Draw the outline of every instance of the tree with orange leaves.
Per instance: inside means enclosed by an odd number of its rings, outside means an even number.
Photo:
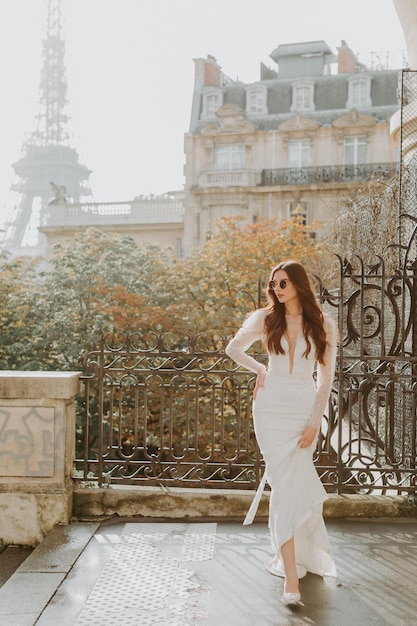
[[[324,246],[318,243],[312,235],[317,225],[306,226],[297,218],[278,223],[274,220],[261,219],[254,223],[240,228],[239,217],[222,218],[217,224],[217,230],[201,248],[197,249],[191,257],[173,262],[165,274],[163,290],[167,292],[166,310],[175,303],[176,309],[175,315],[182,317],[182,325],[184,329],[209,330],[226,333],[230,333],[235,331],[245,313],[261,305],[260,295],[264,293],[264,286],[272,267],[282,260],[291,258],[299,261],[308,267],[312,275],[328,262],[328,254]]]

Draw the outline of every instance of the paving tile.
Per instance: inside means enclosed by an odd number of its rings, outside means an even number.
[[[40,616],[35,626],[73,626],[96,583],[115,546],[120,542],[120,536],[126,524],[113,522],[109,524],[103,524],[96,532],[82,553],[49,603]]]
[[[124,525],[108,526],[95,534],[95,541],[91,542],[76,566],[81,567],[84,560],[95,563],[96,581],[90,580],[91,590],[87,597],[84,577],[84,594],[79,586],[79,576],[69,576],[40,618],[38,626],[55,625],[59,615],[65,614],[64,622],[59,618],[60,625],[96,626],[108,623],[138,626],[150,626],[154,624],[201,624],[200,617],[207,618],[208,612],[207,585],[202,586],[195,576],[195,563],[213,560],[216,528],[216,523],[193,524],[181,523],[129,523]]]
[[[23,615],[22,614],[10,615],[7,616],[7,622],[4,622],[4,626],[33,626],[37,623],[38,613],[27,613]]]
[[[97,523],[77,523],[79,524],[61,525],[55,526],[19,568],[19,573],[28,572],[68,572],[99,526]]]
[[[100,526],[72,566],[49,586],[58,590],[48,598],[39,577],[56,576],[53,572],[16,574],[9,579],[19,583],[8,600],[10,609],[19,601],[17,589],[24,590],[37,601],[36,605],[23,601],[20,613],[7,614],[7,626],[101,626],[108,624],[115,626],[303,626],[409,626],[417,622],[417,599],[414,589],[417,576],[417,520],[385,520],[327,520],[327,526],[339,575],[337,579],[307,575],[300,584],[304,606],[289,608],[282,604],[283,580],[268,573],[263,563],[272,555],[267,524],[258,523],[245,527],[236,523],[202,524],[112,520]],[[47,602],[38,619],[34,622],[34,607],[38,608]],[[56,562],[44,556],[44,567]],[[0,591],[0,607],[3,591],[10,581]],[[59,554],[59,546],[54,546],[55,554]]]
[[[39,615],[49,601],[64,578],[65,573],[36,573],[36,575],[27,573],[15,573],[3,586],[0,590],[0,616],[6,616],[23,615],[27,613],[37,613]],[[4,619],[2,623],[9,623]]]
[[[24,547],[16,547],[10,546],[3,551],[0,555],[0,589],[5,583],[14,573],[23,562],[32,552],[34,548]]]

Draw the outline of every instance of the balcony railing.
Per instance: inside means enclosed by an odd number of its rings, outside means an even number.
[[[335,166],[330,165],[326,166],[298,168],[262,169],[261,186],[280,185],[302,185],[338,183],[348,183],[364,181],[374,178],[382,180],[388,180],[397,174],[397,163],[374,163],[370,164],[366,164]]]
[[[182,201],[156,198],[152,200],[148,199],[129,202],[68,204],[49,205],[47,213],[43,220],[42,227],[71,226],[94,226],[102,224],[127,224],[182,223],[184,218],[184,206]]]

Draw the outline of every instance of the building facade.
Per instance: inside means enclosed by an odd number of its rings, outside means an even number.
[[[74,203],[58,196],[47,206],[40,230],[46,237],[47,243],[46,259],[51,259],[55,244],[66,245],[81,232],[88,228],[95,228],[103,231],[126,235],[130,236],[138,244],[151,244],[171,250],[174,256],[183,257],[182,247],[184,224],[184,209],[183,192],[172,192],[159,196],[139,196],[128,202],[86,203]]]
[[[278,66],[277,70],[261,65],[260,80],[249,84],[231,80],[224,73],[214,57],[195,59],[195,80],[190,129],[186,136],[184,247],[185,254],[203,243],[219,217],[235,215],[242,217],[242,223],[254,223],[260,217],[281,220],[300,214],[307,223],[319,221],[323,231],[365,182],[373,177],[388,179],[395,175],[397,167],[397,149],[390,137],[390,118],[398,108],[397,91],[398,69],[368,68],[359,63],[347,44],[343,41],[336,56],[323,40],[303,43],[280,45],[269,55]]]
[[[240,216],[242,224],[255,222],[261,217],[281,221],[297,214],[307,223],[321,223],[315,227],[318,237],[356,195],[358,190],[373,177],[389,180],[396,174],[398,163],[397,147],[390,137],[390,120],[398,108],[397,90],[399,70],[382,67],[368,67],[360,63],[344,41],[334,54],[323,40],[303,43],[280,45],[270,54],[278,69],[271,69],[261,64],[260,80],[249,84],[231,80],[225,75],[213,56],[195,60],[195,81],[189,132],[185,136],[185,190],[156,197],[138,197],[129,202],[105,203],[73,203],[58,195],[45,209],[40,229],[47,241],[47,258],[51,257],[54,245],[71,239],[84,228],[91,227],[131,235],[135,241],[152,243],[171,250],[177,256],[189,255],[193,249],[203,244],[215,228],[216,220],[224,216]]]

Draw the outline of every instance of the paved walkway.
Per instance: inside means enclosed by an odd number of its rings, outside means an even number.
[[[288,609],[281,601],[282,579],[271,576],[262,565],[271,554],[268,532],[265,523],[244,527],[235,523],[172,523],[112,521],[100,525],[85,523],[56,527],[39,547],[29,555],[0,589],[0,625],[5,626],[246,626],[410,626],[417,625],[417,520],[392,519],[367,521],[331,520],[327,522],[333,552],[339,571],[338,579],[325,579],[309,574],[301,582],[303,606]]]

